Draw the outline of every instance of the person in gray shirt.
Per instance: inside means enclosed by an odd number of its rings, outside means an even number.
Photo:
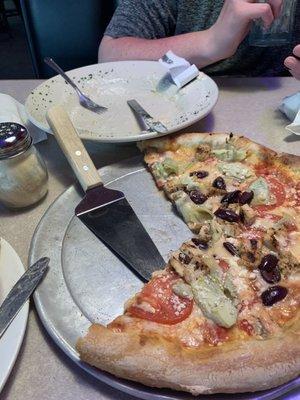
[[[248,45],[248,34],[253,20],[261,18],[268,27],[280,13],[283,0],[270,0],[266,3],[259,3],[252,0],[121,0],[107,29],[99,49],[99,62],[122,60],[157,60],[169,50],[195,64],[205,72],[212,75],[267,76],[285,75],[288,69],[296,78],[300,79],[300,52],[300,1],[297,2],[296,13],[292,43],[288,46],[266,47],[254,47]]]

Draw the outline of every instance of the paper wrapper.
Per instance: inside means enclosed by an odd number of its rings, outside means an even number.
[[[33,143],[37,143],[47,139],[47,134],[43,131],[32,124],[28,119],[24,106],[12,97],[8,95],[0,93],[0,122],[13,122],[21,124],[27,128],[30,134],[33,139]]]
[[[295,94],[284,98],[282,103],[279,108],[291,121],[294,121],[292,123],[286,126],[286,129],[291,132],[297,135],[300,135],[300,92],[299,92]]]
[[[190,82],[194,79],[199,75],[199,69],[193,64],[192,66],[186,59],[176,56],[172,51],[168,51],[159,61],[169,72],[173,80],[177,87],[181,88]]]

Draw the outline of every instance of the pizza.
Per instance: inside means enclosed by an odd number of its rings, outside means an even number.
[[[141,142],[139,147],[145,154],[145,161],[158,187],[174,205],[175,212],[179,213],[191,230],[191,238],[172,254],[164,270],[156,271],[140,292],[125,304],[124,314],[118,317],[107,326],[92,324],[87,334],[78,340],[77,349],[83,361],[115,375],[154,387],[167,388],[198,394],[247,392],[267,389],[284,383],[299,376],[300,366],[300,158],[292,155],[278,154],[245,138],[227,134],[209,134],[191,133]]]

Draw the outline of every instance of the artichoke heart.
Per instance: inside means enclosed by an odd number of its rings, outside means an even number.
[[[289,226],[291,224],[295,224],[295,219],[290,215],[286,213],[283,213],[282,218],[274,224],[274,228],[277,229],[279,229],[283,227]]]
[[[221,238],[222,234],[222,228],[218,222],[217,223],[216,219],[213,219],[210,224],[211,231],[212,235],[212,243],[215,243]]]
[[[216,149],[211,152],[220,160],[229,162],[231,161],[235,162],[236,161],[241,161],[245,159],[247,155],[246,151],[242,149],[237,149],[233,146],[228,144],[227,148]]]
[[[238,303],[238,294],[237,289],[233,282],[233,278],[231,274],[229,273],[227,273],[225,279],[223,283],[223,289],[224,293],[227,297],[233,301],[234,305],[237,305]]]
[[[199,223],[207,221],[213,219],[213,213],[206,207],[200,205],[196,205],[184,191],[180,191],[175,194],[174,199],[176,207],[178,211],[182,216],[184,220],[188,223]]]
[[[269,187],[267,181],[262,177],[260,177],[252,183],[249,187],[249,190],[252,190],[254,194],[253,200],[251,201],[251,205],[258,205],[269,204],[270,202],[270,194]]]
[[[202,274],[195,282],[194,280],[191,285],[195,301],[202,311],[205,317],[209,318],[218,325],[226,328],[230,328],[236,323],[238,314],[237,309],[232,300],[225,295],[218,281],[209,275]]]
[[[177,295],[181,297],[186,298],[192,300],[193,298],[193,293],[191,288],[188,284],[181,280],[177,281],[172,287],[173,292]]]
[[[156,176],[160,178],[168,178],[171,174],[175,175],[179,173],[179,166],[178,162],[170,158],[166,158],[163,162],[156,162],[153,167],[153,171]]]
[[[198,182],[193,179],[194,178],[188,175],[189,174],[185,174],[181,176],[180,176],[179,180],[179,184],[187,188],[187,190],[201,189],[201,183]]]
[[[222,163],[218,165],[218,169],[226,176],[230,177],[235,178],[240,181],[243,181],[253,175],[251,170],[239,162],[235,162],[231,163]]]

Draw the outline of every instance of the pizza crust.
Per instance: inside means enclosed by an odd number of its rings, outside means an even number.
[[[298,156],[285,153],[279,153],[253,141],[245,137],[245,136],[228,133],[186,133],[172,136],[173,137],[163,137],[140,142],[138,144],[139,149],[144,152],[146,151],[145,160],[148,163],[154,162],[157,155],[157,153],[161,153],[169,150],[173,151],[180,146],[188,146],[193,143],[204,144],[209,144],[214,147],[217,146],[222,147],[230,139],[232,144],[236,145],[238,148],[251,150],[260,153],[260,156],[266,157],[274,162],[274,158],[276,158],[276,163],[281,167],[287,166],[287,172],[289,171],[289,167],[293,166],[297,171],[300,176],[299,170],[300,166],[300,157]],[[151,154],[153,150],[156,155]]]
[[[171,137],[163,137],[140,142],[137,144],[140,150],[144,151],[148,149],[154,149],[157,151],[162,152],[170,150],[174,150],[178,147],[183,146],[192,147],[196,145],[203,144],[209,144],[213,147],[219,147],[224,146],[229,139],[231,139],[232,143],[237,144],[239,148],[246,146],[254,150],[260,150],[265,149],[269,152],[276,154],[276,152],[256,143],[249,139],[241,135],[233,135],[230,133],[187,133],[175,135]]]
[[[291,328],[284,335],[265,340],[256,340],[234,341],[214,347],[205,345],[200,349],[186,348],[177,343],[169,341],[153,334],[147,336],[138,332],[115,332],[101,325],[95,324],[90,327],[86,336],[78,340],[77,347],[82,360],[105,371],[109,372],[119,377],[139,382],[152,387],[167,388],[189,392],[195,395],[202,394],[248,392],[268,389],[282,384],[298,376],[300,369],[300,337],[299,326]]]

